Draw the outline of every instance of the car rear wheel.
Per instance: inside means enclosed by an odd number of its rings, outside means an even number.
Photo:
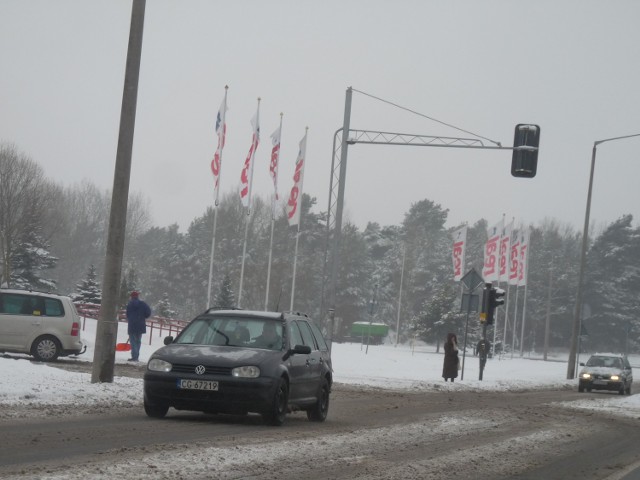
[[[33,343],[31,351],[36,360],[43,362],[48,362],[55,361],[61,353],[61,347],[59,342],[55,337],[49,336],[43,336],[37,338]]]
[[[288,386],[286,381],[284,378],[280,378],[270,407],[262,414],[264,422],[267,424],[275,426],[281,426],[284,422],[288,406]]]
[[[146,398],[144,398],[144,408],[145,412],[149,417],[156,418],[164,418],[168,411],[168,406],[160,404],[152,404],[148,402]]]
[[[318,396],[317,400],[315,404],[311,409],[307,410],[307,416],[310,421],[321,422],[325,421],[328,413],[329,405],[329,386],[325,377],[323,379],[319,388]]]

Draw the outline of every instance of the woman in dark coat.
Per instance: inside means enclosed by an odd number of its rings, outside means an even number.
[[[454,333],[448,333],[446,342],[444,345],[444,354],[443,377],[446,381],[450,378],[452,383],[458,375],[458,366],[459,362],[458,351],[457,338]]]

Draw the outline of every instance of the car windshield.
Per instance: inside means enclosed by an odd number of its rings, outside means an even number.
[[[221,346],[258,348],[276,350],[282,350],[282,323],[278,320],[247,317],[229,316],[231,317],[206,315],[195,319],[182,331],[174,343],[180,344],[217,345]]]
[[[622,368],[622,360],[617,357],[593,356],[588,361],[586,366],[596,367]]]

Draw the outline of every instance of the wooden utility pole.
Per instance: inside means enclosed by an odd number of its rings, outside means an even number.
[[[92,372],[92,383],[103,382],[113,382],[118,323],[117,312],[125,234],[133,141],[135,122],[144,19],[146,0],[133,0],[129,42],[127,55],[119,134],[116,159],[106,254],[102,285],[102,301],[97,330]]]

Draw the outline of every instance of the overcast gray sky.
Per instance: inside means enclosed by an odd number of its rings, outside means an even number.
[[[162,227],[177,222],[184,229],[214,201],[210,162],[216,147],[215,116],[228,84],[227,144],[223,154],[221,192],[236,192],[251,138],[251,117],[261,96],[261,142],[256,155],[253,192],[265,196],[272,192],[268,171],[272,134],[284,112],[279,189],[283,196],[290,190],[298,143],[309,126],[304,192],[317,197],[320,211],[327,208],[333,134],[343,123],[345,91],[350,86],[511,146],[516,123],[537,123],[542,127],[538,175],[530,180],[510,177],[510,151],[356,145],[350,149],[346,193],[347,216],[361,227],[370,219],[385,225],[400,223],[411,204],[426,197],[450,209],[449,226],[485,218],[492,224],[502,217],[535,223],[549,216],[582,228],[593,141],[640,132],[640,1],[511,1],[346,0],[202,1],[151,0],[147,1],[133,158],[131,189],[148,196],[155,222]],[[12,143],[43,166],[48,176],[67,186],[88,179],[106,189],[112,187],[131,10],[131,0],[0,0],[0,141]],[[640,219],[640,137],[599,146],[591,217],[596,223],[609,222],[628,212]],[[468,136],[354,92],[351,128],[433,135]]]

